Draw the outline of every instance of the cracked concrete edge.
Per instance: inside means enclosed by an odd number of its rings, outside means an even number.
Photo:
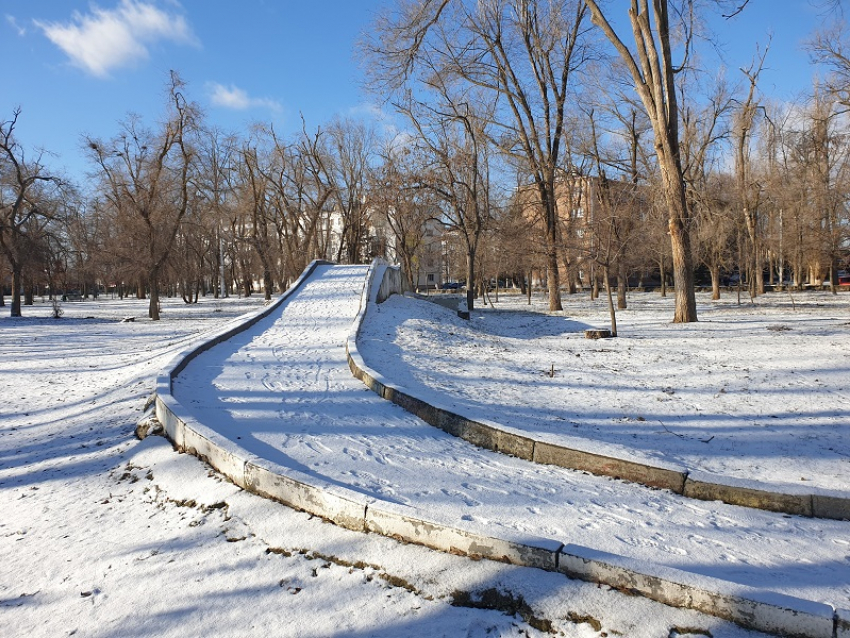
[[[840,621],[837,612],[829,605],[745,586],[711,577],[657,565],[648,565],[644,562],[568,544],[562,549],[559,559],[559,570],[569,576],[603,583],[627,593],[634,593],[671,606],[692,609],[728,620],[750,629],[788,636],[834,636]]]
[[[416,508],[379,500],[255,456],[186,414],[171,393],[171,382],[177,369],[182,370],[187,363],[176,358],[157,378],[156,411],[168,437],[178,449],[196,455],[244,489],[353,530],[380,534],[392,538],[475,559],[487,559],[563,573],[567,576],[606,585],[673,606],[692,608],[761,631],[796,635],[807,638],[850,638],[850,613],[813,602],[755,590],[730,583],[574,545],[566,545],[557,540],[532,537],[498,538],[459,523],[449,525],[429,519]],[[187,356],[193,357],[212,346],[190,350]]]
[[[383,265],[370,271],[361,301],[361,307],[347,341],[349,365],[353,375],[383,398],[397,404],[428,423],[480,447],[539,463],[555,465],[633,482],[654,488],[665,489],[698,500],[714,501],[780,513],[838,520],[850,520],[850,497],[844,494],[822,490],[813,492],[800,489],[777,490],[757,481],[739,481],[733,478],[695,471],[673,464],[651,465],[632,459],[602,454],[536,438],[503,425],[467,417],[416,396],[407,389],[394,383],[366,365],[357,347],[357,340],[368,306],[367,300],[375,300],[375,294],[369,294],[373,288],[380,288],[386,295],[387,285],[385,275],[387,268]],[[379,275],[383,278],[379,284],[375,281]]]
[[[366,525],[367,531],[398,540],[425,546],[446,553],[470,557],[475,560],[486,559],[526,567],[532,567],[552,572],[557,571],[558,553],[564,545],[559,541],[527,534],[523,535],[507,533],[500,537],[487,534],[473,524],[460,521],[448,525],[425,516],[417,507],[383,501],[375,501],[366,508]]]

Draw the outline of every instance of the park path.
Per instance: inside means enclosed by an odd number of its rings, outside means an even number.
[[[358,309],[367,270],[366,266],[320,266],[297,293],[256,326],[195,358],[174,381],[173,394],[194,417],[252,453],[317,478],[389,502],[415,506],[437,520],[450,524],[460,520],[493,536],[546,537],[842,607],[850,607],[850,529],[846,522],[800,518],[715,503],[695,501],[670,493],[554,467],[542,466],[476,448],[433,427],[377,396],[350,375],[344,344]]]

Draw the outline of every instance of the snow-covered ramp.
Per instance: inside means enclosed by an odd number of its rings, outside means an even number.
[[[393,404],[380,399],[349,374],[344,343],[359,308],[366,267],[319,265],[296,293],[254,326],[191,360],[173,380],[173,395],[159,398],[186,427],[169,429],[178,445],[205,457],[239,484],[357,529],[368,529],[445,549],[578,574],[583,560],[598,577],[614,580],[623,574],[647,596],[658,583],[678,582],[668,600],[688,607],[701,599],[693,592],[716,592],[702,597],[727,608],[729,600],[750,600],[760,609],[788,610],[787,614],[766,619],[740,606],[736,619],[761,629],[790,630],[801,635],[833,635],[832,608],[812,601],[850,607],[850,585],[846,577],[846,523],[783,516],[715,503],[694,502],[680,496],[549,466],[541,466],[479,449],[431,427]],[[810,629],[788,620],[805,617]]]

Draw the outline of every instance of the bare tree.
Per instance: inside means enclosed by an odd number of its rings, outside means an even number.
[[[50,219],[54,214],[49,202],[52,195],[48,190],[61,186],[62,182],[58,177],[48,172],[39,154],[34,160],[28,160],[25,151],[16,138],[15,131],[21,111],[15,108],[11,120],[0,123],[0,252],[8,262],[12,274],[11,317],[21,317],[21,296],[24,269],[34,250],[38,237],[31,231],[42,227],[42,222]]]
[[[376,58],[375,68],[382,81],[393,88],[414,84],[417,79],[429,83],[440,77],[444,83],[457,78],[489,95],[499,108],[499,116],[493,118],[493,140],[504,150],[524,162],[535,186],[545,222],[547,275],[550,310],[561,310],[558,241],[559,221],[555,181],[563,151],[563,135],[571,78],[584,62],[587,54],[584,44],[586,10],[584,2],[571,0],[544,2],[520,0],[418,0],[414,2],[400,2],[397,15],[380,18],[376,26],[378,42],[369,45]]]
[[[418,281],[416,275],[425,257],[426,231],[429,225],[438,222],[439,214],[435,196],[431,191],[420,188],[420,176],[424,170],[423,163],[424,159],[411,144],[399,144],[397,140],[391,140],[381,152],[381,163],[372,174],[370,185],[372,222],[379,230],[371,251],[373,256],[382,256],[400,261],[410,289],[415,289]]]
[[[441,204],[444,219],[449,229],[460,237],[464,246],[466,263],[466,304],[469,311],[473,311],[477,285],[476,257],[480,240],[489,216],[489,161],[485,130],[486,120],[470,108],[470,101],[452,93],[447,85],[439,81],[441,104],[436,108],[409,99],[407,105],[396,105],[407,117],[417,132],[415,142],[426,159],[426,164],[419,176],[419,187],[430,190]]]
[[[731,193],[717,192],[719,184],[729,184],[718,175],[716,168],[726,147],[724,145],[730,135],[729,120],[734,101],[725,79],[722,75],[717,78],[714,85],[701,103],[691,97],[697,93],[696,84],[699,78],[693,73],[682,73],[679,82],[681,130],[680,148],[687,199],[695,229],[695,251],[698,258],[709,270],[712,281],[713,299],[719,300],[721,269],[728,266],[730,233],[736,226],[730,217]]]
[[[334,194],[334,186],[328,181],[326,150],[324,146],[324,133],[320,128],[314,133],[308,133],[305,124],[294,142],[288,143],[277,136],[272,127],[265,131],[272,146],[262,172],[268,181],[270,203],[274,212],[275,235],[278,241],[281,267],[281,282],[293,281],[303,270],[312,258],[328,259],[330,246],[329,205]]]
[[[333,182],[335,207],[342,220],[341,235],[335,258],[336,262],[361,263],[366,259],[366,245],[368,237],[368,216],[369,202],[367,196],[367,188],[374,151],[374,133],[368,126],[349,119],[337,119],[330,125],[329,134],[331,151],[330,166],[325,166],[328,177]]]
[[[850,41],[847,24],[842,21],[838,21],[816,33],[807,46],[815,60],[825,65],[830,72],[824,88],[832,93],[838,103],[846,107],[850,107]]]
[[[759,76],[764,66],[767,48],[757,56],[749,68],[741,69],[748,81],[747,94],[745,99],[740,101],[734,115],[733,131],[736,187],[736,194],[742,220],[747,232],[749,255],[748,264],[750,293],[753,297],[764,293],[764,279],[763,240],[760,228],[760,208],[761,190],[753,175],[753,169],[751,157],[751,139],[756,122],[756,118],[761,108],[757,98],[757,86]]]
[[[275,228],[274,219],[277,212],[274,207],[274,201],[270,196],[271,186],[267,175],[262,169],[267,163],[257,146],[246,143],[240,152],[241,192],[240,202],[247,212],[246,241],[258,258],[262,269],[262,277],[265,300],[270,300],[274,285],[273,277],[274,248],[276,244],[273,233]],[[251,290],[246,290],[246,296]]]
[[[172,71],[168,89],[169,115],[161,130],[155,133],[143,129],[137,119],[132,117],[124,124],[122,133],[107,143],[88,137],[87,144],[92,158],[99,169],[105,194],[114,210],[126,224],[121,231],[131,235],[135,242],[132,249],[125,254],[126,258],[136,262],[145,275],[150,296],[149,317],[154,320],[160,320],[160,278],[190,201],[190,171],[194,153],[188,137],[196,126],[197,111],[184,97],[184,82]]]
[[[734,180],[728,175],[712,172],[705,175],[696,197],[694,207],[697,226],[697,246],[701,261],[709,271],[712,285],[712,300],[720,300],[721,273],[729,268],[733,258],[736,226],[733,213],[734,199]]]
[[[216,298],[228,296],[229,280],[226,274],[226,265],[228,252],[232,255],[232,236],[228,236],[226,230],[232,226],[236,214],[236,186],[240,141],[236,135],[225,133],[217,129],[203,130],[198,148],[196,187],[201,200],[198,205],[203,207],[203,225],[212,245],[208,254],[210,280],[213,289]]]
[[[681,67],[674,66],[669,1],[662,0],[631,0],[628,16],[635,42],[634,48],[630,49],[609,21],[610,9],[603,10],[597,0],[585,0],[594,22],[613,45],[626,66],[652,125],[662,184],[668,211],[668,227],[671,243],[676,298],[674,322],[697,322],[696,303],[690,237],[691,213],[687,198],[681,158],[679,134],[679,110],[675,78]],[[683,25],[686,30],[685,57],[690,49],[690,24],[693,19],[693,0],[684,0]]]

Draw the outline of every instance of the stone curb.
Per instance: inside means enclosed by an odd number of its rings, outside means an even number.
[[[448,525],[430,519],[415,508],[383,501],[257,457],[188,415],[171,393],[171,381],[194,357],[260,320],[292,294],[313,271],[318,263],[314,262],[278,302],[255,317],[250,317],[239,326],[228,328],[208,341],[177,355],[157,379],[156,411],[168,437],[178,449],[197,455],[242,488],[356,531],[365,531],[476,559],[483,558],[565,574],[572,577],[608,585],[673,606],[689,608],[729,620],[755,630],[812,638],[850,638],[850,612],[805,600],[756,590],[722,581],[543,538],[520,536],[513,538],[496,538],[465,524]],[[360,325],[371,288],[368,277],[356,326]],[[370,276],[377,272],[373,265]]]
[[[635,593],[674,607],[693,609],[728,620],[745,627],[784,636],[835,636],[841,621],[839,612],[829,605],[762,590],[714,578],[657,565],[648,565],[644,562],[568,544],[561,550],[558,570],[571,577],[602,583],[629,593]]]
[[[498,424],[475,419],[426,401],[387,379],[365,364],[357,349],[356,342],[365,313],[365,303],[347,340],[349,366],[354,376],[383,398],[397,404],[433,426],[485,449],[505,453],[538,463],[585,471],[597,475],[607,476],[670,491],[693,499],[714,501],[780,513],[838,520],[850,520],[850,498],[845,493],[822,490],[809,491],[792,488],[781,490],[757,481],[735,479],[671,464],[649,465],[627,457],[606,455],[576,446],[568,447],[556,442],[532,437],[527,433]]]

